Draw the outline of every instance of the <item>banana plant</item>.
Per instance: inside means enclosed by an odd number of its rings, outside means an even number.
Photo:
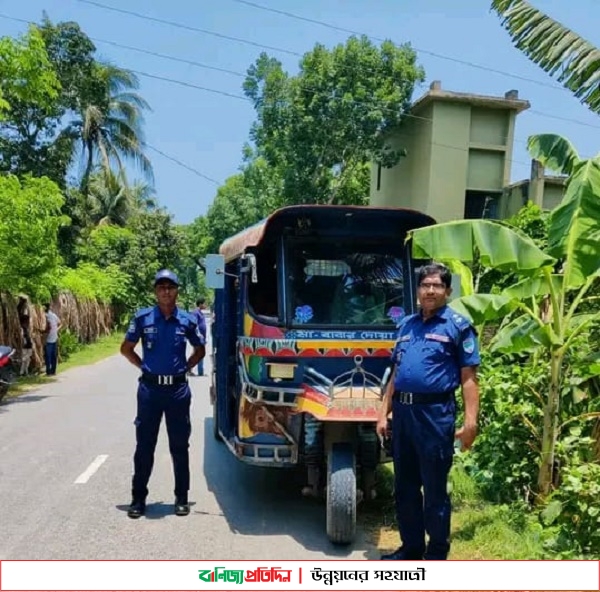
[[[538,480],[538,490],[542,500],[550,491],[553,481],[555,449],[559,430],[559,414],[564,357],[575,339],[600,318],[600,314],[578,314],[578,308],[600,275],[600,157],[581,160],[567,140],[558,136],[545,135],[530,137],[529,151],[543,163],[568,173],[565,194],[560,204],[551,212],[548,251],[542,251],[525,234],[497,222],[486,220],[454,221],[414,230],[409,236],[415,258],[430,258],[445,262],[473,263],[477,257],[484,266],[516,274],[522,279],[499,294],[470,294],[453,300],[450,305],[478,325],[500,319],[504,320],[490,345],[492,351],[514,353],[544,349],[550,354],[549,386],[544,403],[544,420]],[[541,315],[540,305],[549,303]],[[462,266],[454,264],[453,269],[460,272]]]

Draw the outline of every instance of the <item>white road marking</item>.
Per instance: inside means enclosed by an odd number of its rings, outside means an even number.
[[[85,484],[108,458],[108,455],[98,455],[94,460],[82,474],[75,480],[74,484]]]

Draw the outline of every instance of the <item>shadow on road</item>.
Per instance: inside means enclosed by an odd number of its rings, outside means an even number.
[[[46,395],[26,394],[22,394],[12,395],[10,394],[4,397],[0,403],[0,413],[3,413],[9,411],[10,406],[17,404],[37,402],[44,399],[49,397]]]
[[[343,558],[358,550],[364,550],[364,559],[379,559],[378,551],[368,549],[360,532],[354,545],[336,546],[329,542],[326,532],[326,510],[324,501],[309,499],[301,496],[301,489],[304,484],[302,470],[291,468],[267,468],[251,466],[235,458],[223,443],[213,438],[212,418],[206,418],[204,425],[204,472],[208,488],[214,495],[232,532],[238,534],[260,536],[290,536],[308,550]]]
[[[143,518],[152,520],[165,518],[165,517],[174,515],[175,509],[174,503],[166,503],[162,501],[158,501],[156,502],[148,503],[146,507],[146,512]],[[126,513],[128,511],[129,505],[120,504],[115,507],[119,510]],[[196,502],[190,502],[191,513],[205,513],[203,512],[194,512],[193,507]]]

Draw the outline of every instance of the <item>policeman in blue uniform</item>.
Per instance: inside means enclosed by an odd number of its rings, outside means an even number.
[[[137,444],[134,457],[134,474],[132,482],[132,502],[128,510],[128,517],[138,518],[145,513],[148,482],[153,468],[154,454],[163,413],[165,417],[175,477],[175,513],[181,517],[189,514],[188,494],[190,477],[188,448],[191,431],[190,413],[191,393],[187,380],[187,372],[205,356],[205,344],[192,315],[176,307],[179,282],[177,277],[171,270],[161,270],[156,274],[154,283],[157,306],[138,310],[130,324],[120,351],[130,362],[141,370],[137,394],[136,439]],[[142,359],[134,350],[137,343],[141,339],[144,353]],[[193,347],[193,354],[186,361],[186,344],[188,340]]]
[[[418,277],[418,297],[420,312],[404,318],[399,328],[398,339],[392,355],[394,369],[384,397],[377,428],[378,434],[383,437],[387,431],[387,417],[392,410],[392,451],[394,464],[396,509],[402,547],[380,558],[389,560],[446,560],[450,547],[450,526],[451,508],[447,482],[453,459],[455,438],[460,440],[462,450],[470,449],[476,437],[479,402],[479,393],[476,372],[480,362],[476,333],[468,321],[446,305],[451,292],[451,273],[444,265],[433,264],[421,267]],[[464,405],[464,425],[455,432],[455,390],[461,386]],[[429,537],[426,545],[425,532]]]

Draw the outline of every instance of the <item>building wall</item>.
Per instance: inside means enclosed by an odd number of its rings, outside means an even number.
[[[530,189],[530,182],[527,181],[507,187],[502,198],[502,204],[500,210],[502,218],[508,218],[516,214],[529,201],[533,201]],[[552,210],[561,203],[564,193],[564,186],[551,182],[545,182],[543,187],[542,202],[542,208],[545,210]]]
[[[543,199],[543,209],[551,210],[558,206],[562,200],[564,195],[564,186],[553,184],[547,182],[544,184]]]
[[[509,180],[515,116],[513,111],[506,109],[489,109],[474,106],[467,102],[432,101],[405,122],[392,140],[395,145],[404,145],[409,153],[395,167],[379,170],[378,165],[372,165],[370,203],[375,206],[408,207],[422,211],[432,216],[439,222],[461,219],[465,216],[465,198],[468,191],[470,200],[485,199],[490,196],[498,199]]]
[[[374,206],[389,207],[402,207],[421,210],[426,202],[429,190],[431,164],[432,112],[431,108],[425,110],[416,117],[410,117],[406,119],[400,130],[393,135],[390,142],[394,149],[404,148],[407,152],[407,156],[401,158],[398,164],[391,168],[384,168],[374,163],[371,169],[370,204]]]
[[[433,116],[434,114],[433,128],[430,190],[426,201],[422,202],[422,208],[439,222],[463,218],[465,193],[469,155],[470,121],[470,106],[465,104],[439,103],[434,103]]]

